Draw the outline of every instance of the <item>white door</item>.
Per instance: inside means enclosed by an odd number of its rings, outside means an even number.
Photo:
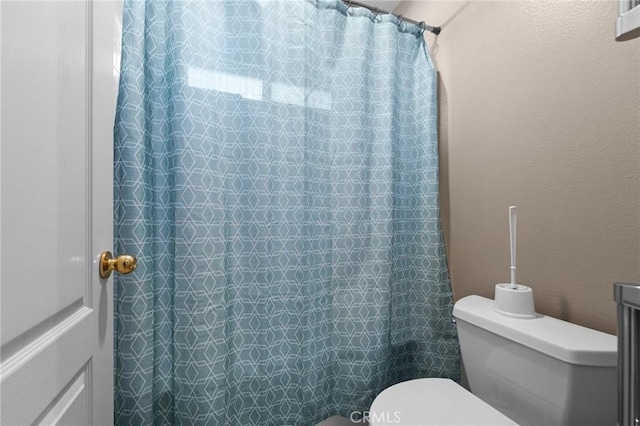
[[[122,3],[101,1],[2,1],[0,5],[0,168],[0,344],[0,423],[7,426],[32,424],[113,425],[113,323],[112,279],[100,280],[97,270],[97,260],[101,251],[112,248],[112,131],[116,98]]]

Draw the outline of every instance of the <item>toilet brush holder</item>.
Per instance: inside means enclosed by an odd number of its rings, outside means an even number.
[[[528,319],[536,317],[532,288],[522,285],[516,284],[515,288],[512,288],[512,284],[506,283],[502,283],[495,286],[494,310],[499,313],[513,318]]]

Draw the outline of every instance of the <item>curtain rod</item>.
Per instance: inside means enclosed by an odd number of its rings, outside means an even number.
[[[342,2],[348,6],[353,6],[362,7],[371,11],[377,14],[390,14],[397,17],[402,21],[405,21],[416,25],[422,29],[422,30],[430,32],[436,35],[440,34],[441,30],[441,27],[435,27],[427,25],[424,21],[419,22],[385,10],[380,9],[376,6],[374,7],[358,1],[354,0],[342,0]]]

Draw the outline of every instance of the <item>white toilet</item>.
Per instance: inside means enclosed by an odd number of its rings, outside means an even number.
[[[505,316],[495,311],[493,300],[477,296],[468,296],[456,302],[453,312],[457,325],[463,362],[472,394],[449,379],[418,379],[397,384],[386,389],[377,396],[370,409],[369,426],[401,425],[406,426],[469,426],[492,425],[549,426],[572,425],[615,426],[617,411],[617,340],[615,336],[542,315],[532,319],[518,319]]]

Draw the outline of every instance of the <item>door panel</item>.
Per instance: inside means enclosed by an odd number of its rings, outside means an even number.
[[[112,249],[112,131],[115,108],[120,48],[121,2],[68,0],[40,2],[0,1],[1,86],[0,121],[0,343],[0,423],[8,425],[36,424],[113,425],[113,392],[112,281],[98,278],[97,261],[101,251]]]
[[[88,161],[87,134],[89,128],[87,103],[88,63],[87,58],[88,4],[83,2],[48,2],[37,4],[18,2],[2,2],[2,175],[2,222],[3,249],[2,254],[2,313],[9,321],[2,321],[1,340],[2,345],[16,338],[75,302],[85,299],[88,292],[87,280],[90,266],[87,236]]]
[[[89,402],[87,400],[88,376],[86,370],[81,373],[55,402],[53,406],[48,410],[46,416],[35,424],[45,426],[55,424],[78,425],[82,425],[86,420],[85,408]]]
[[[38,419],[48,417],[56,406],[57,401],[64,397],[66,391],[73,383],[75,378],[80,375],[91,375],[92,371],[91,359],[96,346],[88,344],[87,339],[94,331],[92,326],[95,321],[95,312],[89,308],[83,308],[48,333],[36,339],[29,345],[2,364],[2,425],[24,425],[36,423]],[[79,424],[91,424],[88,400],[82,409],[85,414],[85,421]]]

